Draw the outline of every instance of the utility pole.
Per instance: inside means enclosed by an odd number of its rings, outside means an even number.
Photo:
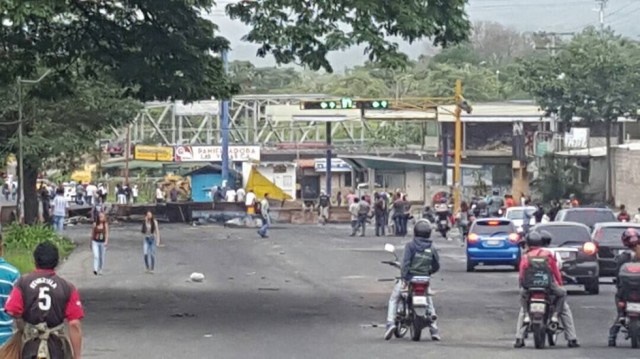
[[[575,34],[572,32],[549,32],[542,31],[534,34],[540,37],[545,39],[549,39],[550,43],[545,46],[535,46],[534,48],[537,50],[549,50],[552,56],[556,56],[556,51],[563,49],[563,46],[558,46],[557,43],[558,40],[565,36],[572,36]]]
[[[605,22],[604,24],[605,14],[605,10],[608,0],[596,0],[599,6],[599,11],[598,9],[599,14],[600,32],[603,33],[605,28]]]
[[[129,186],[129,165],[131,150],[131,138],[130,134],[131,130],[131,126],[130,123],[127,127],[126,137],[125,156],[125,185]]]
[[[462,133],[461,113],[462,109],[461,105],[463,100],[462,91],[462,80],[456,80],[455,89],[455,100],[456,104],[455,113],[455,139],[454,146],[455,150],[454,169],[454,177],[453,181],[454,189],[454,213],[460,209],[461,199],[460,187],[461,185],[461,171]],[[449,154],[447,153],[443,153],[443,157]]]
[[[221,111],[220,117],[221,119],[221,133],[222,141],[221,145],[222,173],[222,183],[228,186],[229,172],[229,103],[229,99],[224,99],[221,103],[220,109]],[[224,66],[225,73],[228,74],[229,69],[228,58],[228,51],[224,50],[222,54],[222,58]]]

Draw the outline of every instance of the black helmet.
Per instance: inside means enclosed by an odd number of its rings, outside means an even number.
[[[549,246],[552,240],[552,235],[547,231],[543,230],[539,232],[542,240],[542,246],[546,247]]]
[[[530,232],[526,237],[525,242],[526,240],[526,244],[530,247],[543,247],[544,245],[544,241],[543,237],[540,233],[536,232]]]
[[[431,225],[431,224],[428,220],[424,219],[419,219],[414,226],[414,236],[424,238],[430,238],[432,230]]]

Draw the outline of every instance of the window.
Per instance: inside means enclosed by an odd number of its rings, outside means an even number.
[[[591,240],[589,231],[585,228],[581,226],[571,225],[557,225],[543,226],[539,225],[535,227],[535,231],[547,231],[552,236],[551,246],[558,246],[563,244],[567,242],[587,242]]]
[[[510,221],[482,221],[480,222],[476,222],[472,231],[474,233],[481,235],[492,235],[502,233],[511,233],[516,231],[513,225]]]
[[[344,178],[344,187],[351,187],[353,186],[352,181],[352,174],[350,173],[345,173],[343,174]]]

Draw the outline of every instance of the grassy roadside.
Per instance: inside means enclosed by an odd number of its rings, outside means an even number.
[[[61,260],[69,255],[75,248],[75,244],[67,238],[61,236],[57,234],[49,227],[37,225],[33,226],[23,226],[15,224],[8,227],[2,234],[4,245],[4,259],[9,263],[13,265],[22,273],[27,273],[34,270],[33,251],[38,244],[47,241],[53,242],[58,248]]]
[[[32,272],[35,268],[33,257],[33,252],[25,249],[12,248],[10,249],[5,249],[4,260],[16,267],[22,274]],[[60,248],[60,259],[65,258],[70,255],[73,250],[73,246],[69,249],[65,248]]]

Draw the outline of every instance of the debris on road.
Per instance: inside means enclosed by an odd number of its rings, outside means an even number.
[[[193,282],[197,282],[199,283],[204,281],[205,277],[203,273],[195,272],[193,272],[190,276],[190,280]]]
[[[171,317],[176,318],[193,318],[197,316],[194,314],[188,313],[184,312],[186,313],[180,313],[172,314]]]

